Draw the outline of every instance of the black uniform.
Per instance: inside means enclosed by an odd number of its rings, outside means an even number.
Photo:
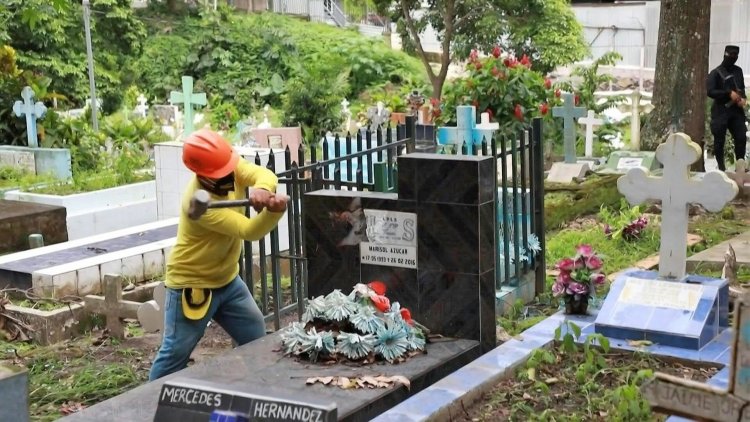
[[[734,140],[735,152],[735,159],[745,159],[747,137],[745,123],[746,119],[744,109],[731,101],[731,92],[735,91],[743,98],[747,98],[745,93],[744,76],[741,68],[735,65],[739,52],[739,47],[733,46],[726,46],[724,60],[721,65],[711,71],[707,79],[707,95],[714,100],[711,111],[711,129],[714,139],[714,151],[720,171],[725,170],[724,151],[727,129],[731,134]]]

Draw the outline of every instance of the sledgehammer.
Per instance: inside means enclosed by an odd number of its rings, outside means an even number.
[[[188,211],[188,215],[190,219],[195,220],[199,219],[202,215],[206,213],[209,208],[229,208],[249,206],[253,206],[253,202],[251,198],[235,200],[212,201],[208,192],[204,190],[197,190],[191,199]],[[289,200],[288,196],[285,197]]]

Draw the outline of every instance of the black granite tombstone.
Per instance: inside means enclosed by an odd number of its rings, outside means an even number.
[[[491,157],[444,155],[416,153],[398,157],[398,194],[349,191],[317,191],[306,194],[304,200],[305,252],[308,260],[309,296],[325,295],[337,288],[348,294],[354,284],[379,280],[386,284],[389,298],[412,310],[412,316],[432,331],[446,336],[480,341],[482,353],[496,346],[495,323],[495,197],[496,193],[495,162]]]

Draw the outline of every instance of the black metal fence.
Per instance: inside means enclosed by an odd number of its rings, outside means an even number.
[[[356,136],[325,136],[320,144],[323,149],[311,148],[308,155],[304,145],[300,145],[297,156],[300,162],[292,162],[292,152],[287,148],[284,152],[286,170],[278,171],[273,152],[266,166],[276,173],[291,199],[286,215],[288,228],[288,250],[280,250],[279,228],[268,234],[269,241],[245,242],[243,259],[241,259],[241,275],[251,288],[267,321],[273,320],[276,330],[280,328],[282,315],[296,311],[301,315],[307,293],[306,261],[303,254],[305,238],[302,223],[302,197],[307,192],[323,189],[393,192],[397,191],[397,156],[415,151],[415,118],[409,116],[405,125],[357,131]],[[535,292],[543,292],[545,280],[544,245],[544,204],[542,130],[541,120],[534,120],[532,126],[512,137],[499,136],[472,149],[472,154],[495,157],[500,178],[497,182],[498,191],[497,246],[497,289],[504,285],[514,286],[531,271],[535,274]],[[435,152],[441,154],[465,154],[469,148],[462,146],[437,146]],[[260,165],[260,156],[256,155],[255,162]]]

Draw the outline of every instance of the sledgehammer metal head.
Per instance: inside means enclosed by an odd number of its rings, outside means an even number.
[[[191,199],[188,211],[189,218],[196,220],[206,213],[209,208],[229,208],[253,205],[252,200],[248,198],[248,199],[217,201],[212,201],[209,193],[204,190],[197,190]]]

